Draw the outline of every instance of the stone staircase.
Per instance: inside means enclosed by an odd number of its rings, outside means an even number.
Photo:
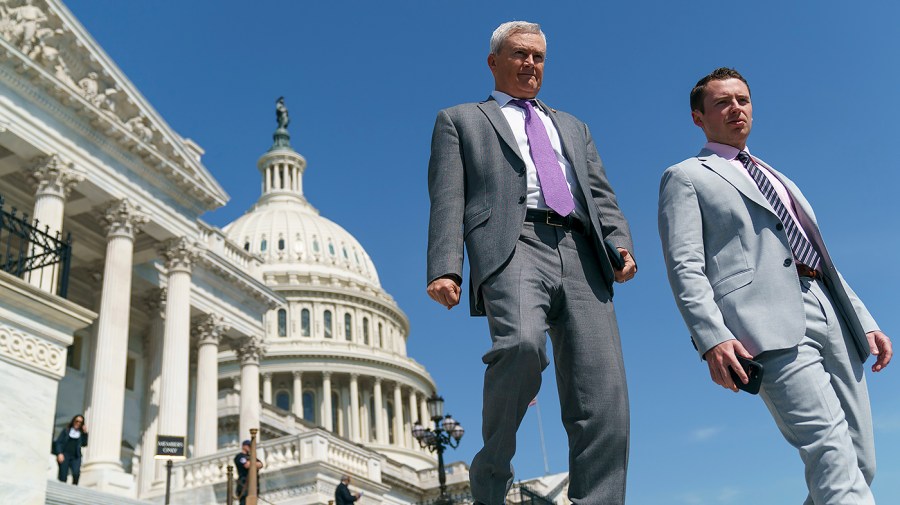
[[[71,485],[54,480],[48,480],[47,491],[45,505],[153,505],[149,502],[136,500],[94,490]]]

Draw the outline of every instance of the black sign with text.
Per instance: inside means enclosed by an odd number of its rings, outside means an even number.
[[[181,436],[172,436],[158,435],[157,438],[156,459],[176,459],[185,458],[185,437]]]

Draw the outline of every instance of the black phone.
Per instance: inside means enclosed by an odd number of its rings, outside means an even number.
[[[621,254],[611,241],[608,239],[604,239],[604,244],[607,250],[608,255],[613,267],[617,270],[622,270],[625,266],[625,261]]]
[[[729,366],[729,370],[732,379],[738,388],[751,394],[758,394],[760,388],[764,370],[763,365],[759,362],[736,355],[739,362],[744,371],[747,375],[749,380],[747,384],[743,383],[737,373]]]

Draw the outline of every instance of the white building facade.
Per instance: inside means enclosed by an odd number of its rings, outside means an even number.
[[[263,499],[275,504],[326,504],[342,474],[351,474],[368,503],[408,504],[433,500],[438,488],[435,457],[411,438],[411,424],[428,418],[425,402],[437,389],[425,368],[405,354],[410,322],[381,284],[374,264],[357,239],[321,215],[305,198],[303,179],[307,161],[291,147],[283,101],[272,146],[258,161],[262,196],[243,216],[222,229],[203,222],[200,216],[227,203],[228,196],[202,162],[203,149],[173,131],[61,2],[54,0],[8,0],[0,4],[0,194],[4,219],[0,237],[0,399],[8,415],[0,423],[0,435],[17,443],[0,445],[0,503],[162,503],[166,470],[154,456],[157,435],[186,437],[187,459],[175,463],[171,483],[173,504],[225,503],[227,468],[251,428],[259,428],[260,457],[266,464],[260,488]],[[89,432],[79,487],[58,483],[49,444],[74,415],[84,413]],[[39,259],[51,248],[35,237],[72,237],[68,260],[11,269],[9,243],[24,233],[16,258]],[[467,466],[449,465],[450,493],[467,493]],[[547,481],[553,496],[564,496],[565,478]]]

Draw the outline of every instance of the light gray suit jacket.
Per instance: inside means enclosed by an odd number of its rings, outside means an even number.
[[[659,199],[659,230],[670,283],[679,309],[690,331],[694,344],[701,356],[709,349],[729,339],[737,338],[753,356],[765,351],[795,347],[805,334],[806,324],[800,285],[783,225],[754,183],[740,173],[726,160],[704,148],[699,154],[667,169],[662,177]],[[762,163],[784,184],[795,202],[796,210],[811,224],[810,239],[821,256],[824,280],[834,300],[836,311],[844,317],[863,361],[869,355],[869,349],[865,333],[878,329],[871,315],[837,270],[827,251],[810,204],[795,184],[782,174]]]
[[[524,222],[526,210],[526,171],[524,157],[531,153],[520,153],[513,133],[497,102],[491,98],[483,102],[464,104],[439,111],[433,134],[428,176],[429,192],[431,201],[427,260],[427,283],[445,275],[455,275],[462,279],[464,244],[468,254],[471,272],[470,301],[472,315],[484,315],[479,289],[484,280],[499,269],[511,257]],[[614,272],[602,242],[606,237],[617,247],[622,247],[633,254],[633,246],[628,225],[620,210],[587,126],[573,116],[538,103],[549,116],[559,132],[564,155],[573,167],[581,194],[574,196],[585,202],[591,223],[587,223],[594,238],[604,278],[612,293]]]

